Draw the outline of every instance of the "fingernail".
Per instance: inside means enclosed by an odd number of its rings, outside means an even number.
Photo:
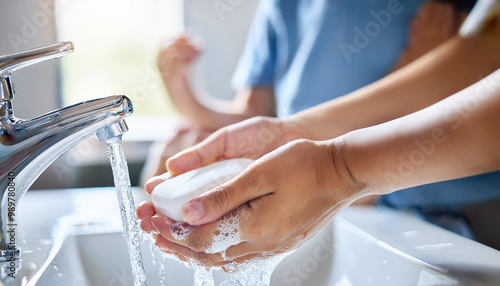
[[[167,223],[171,224],[175,224],[176,222],[176,221],[168,217],[164,216],[164,218],[167,222]]]
[[[165,220],[162,218],[156,215],[152,217],[150,221],[152,226],[157,230],[155,231],[159,231],[158,228],[158,226],[161,226],[162,222],[163,224]]]
[[[190,202],[184,205],[183,210],[183,217],[185,221],[192,224],[199,220],[200,219],[205,216],[205,213],[203,205],[201,201],[193,201],[195,202]]]
[[[150,222],[151,224],[154,228],[155,229],[150,232],[152,233],[159,232],[157,227],[155,223],[155,220],[152,218]]]

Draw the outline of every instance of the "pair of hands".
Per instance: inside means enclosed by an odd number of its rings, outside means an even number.
[[[295,140],[301,138],[310,138],[309,134],[297,124],[285,120],[265,118],[253,118],[217,131],[203,142],[175,156],[168,161],[168,169],[174,176],[218,161],[233,158],[246,158],[257,159],[244,172],[234,179],[188,202],[183,208],[183,217],[186,222],[197,227],[185,240],[177,240],[171,230],[174,221],[156,212],[151,202],[145,202],[138,208],[137,213],[143,230],[154,235],[158,247],[163,251],[176,254],[182,260],[189,258],[197,260],[208,266],[223,266],[231,260],[239,262],[269,254],[278,254],[295,249],[315,234],[345,207],[353,201],[361,188],[349,174],[349,170],[344,163],[339,142],[333,141],[323,141]],[[240,222],[240,243],[227,248],[225,259],[220,253],[206,253],[212,245],[212,239],[220,218],[238,208]],[[164,181],[164,177],[154,177],[147,182],[145,189],[149,193],[160,183]]]

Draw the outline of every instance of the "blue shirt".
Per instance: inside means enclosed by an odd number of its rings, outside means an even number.
[[[278,117],[284,117],[343,95],[369,84],[385,76],[395,64],[402,49],[407,41],[406,35],[411,21],[423,0],[406,1],[388,0],[261,0],[252,25],[245,50],[233,79],[233,85],[237,91],[243,87],[266,86],[274,86]]]
[[[245,49],[232,83],[236,89],[258,86],[273,86],[276,99],[277,113],[279,117],[288,116],[297,112],[346,94],[371,83],[385,76],[396,62],[402,49],[406,44],[409,25],[419,7],[425,1],[368,0],[261,0]],[[500,172],[416,187],[387,195],[382,199],[384,203],[398,207],[419,207],[424,206],[453,207],[466,203],[478,202],[500,197]]]

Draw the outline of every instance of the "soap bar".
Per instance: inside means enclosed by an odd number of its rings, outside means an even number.
[[[152,201],[155,208],[158,212],[176,221],[182,221],[182,209],[183,205],[192,199],[225,183],[235,177],[248,167],[254,161],[250,159],[229,159],[231,160],[220,161],[204,167],[190,171],[167,180],[161,183],[154,188],[151,194]]]

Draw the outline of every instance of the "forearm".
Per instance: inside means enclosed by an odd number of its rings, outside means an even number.
[[[272,89],[270,88],[254,88],[240,91],[232,101],[218,99],[206,94],[207,99],[202,102],[197,98],[186,79],[178,79],[176,80],[165,80],[167,91],[171,94],[175,94],[175,96],[170,96],[172,102],[179,112],[188,118],[196,125],[204,129],[211,130],[216,130],[225,126],[233,124],[255,116],[265,115],[272,116],[274,107]]]
[[[334,140],[335,144],[341,148],[345,164],[358,185],[362,185],[371,193],[385,194],[397,190],[423,184],[469,176],[500,169],[500,154],[499,150],[500,134],[500,71],[497,71],[486,79],[430,107],[409,115],[380,125],[351,132]]]
[[[200,102],[189,84],[185,78],[175,79],[165,80],[165,85],[168,93],[169,93],[172,104],[176,107],[179,112],[186,117],[196,125],[204,129],[211,130],[216,130],[226,125],[237,122],[239,118],[234,118],[229,111],[227,112],[227,116],[224,116],[224,109],[230,110],[230,103],[222,100],[217,100],[222,106],[216,111],[206,106]]]
[[[350,131],[382,123],[416,111],[431,105],[440,100],[465,88],[500,67],[500,35],[494,30],[478,38],[465,39],[456,37],[430,53],[404,68],[397,71],[372,84],[347,95],[310,109],[293,116],[290,120],[307,127],[313,135],[314,139],[320,140],[337,137]]]

